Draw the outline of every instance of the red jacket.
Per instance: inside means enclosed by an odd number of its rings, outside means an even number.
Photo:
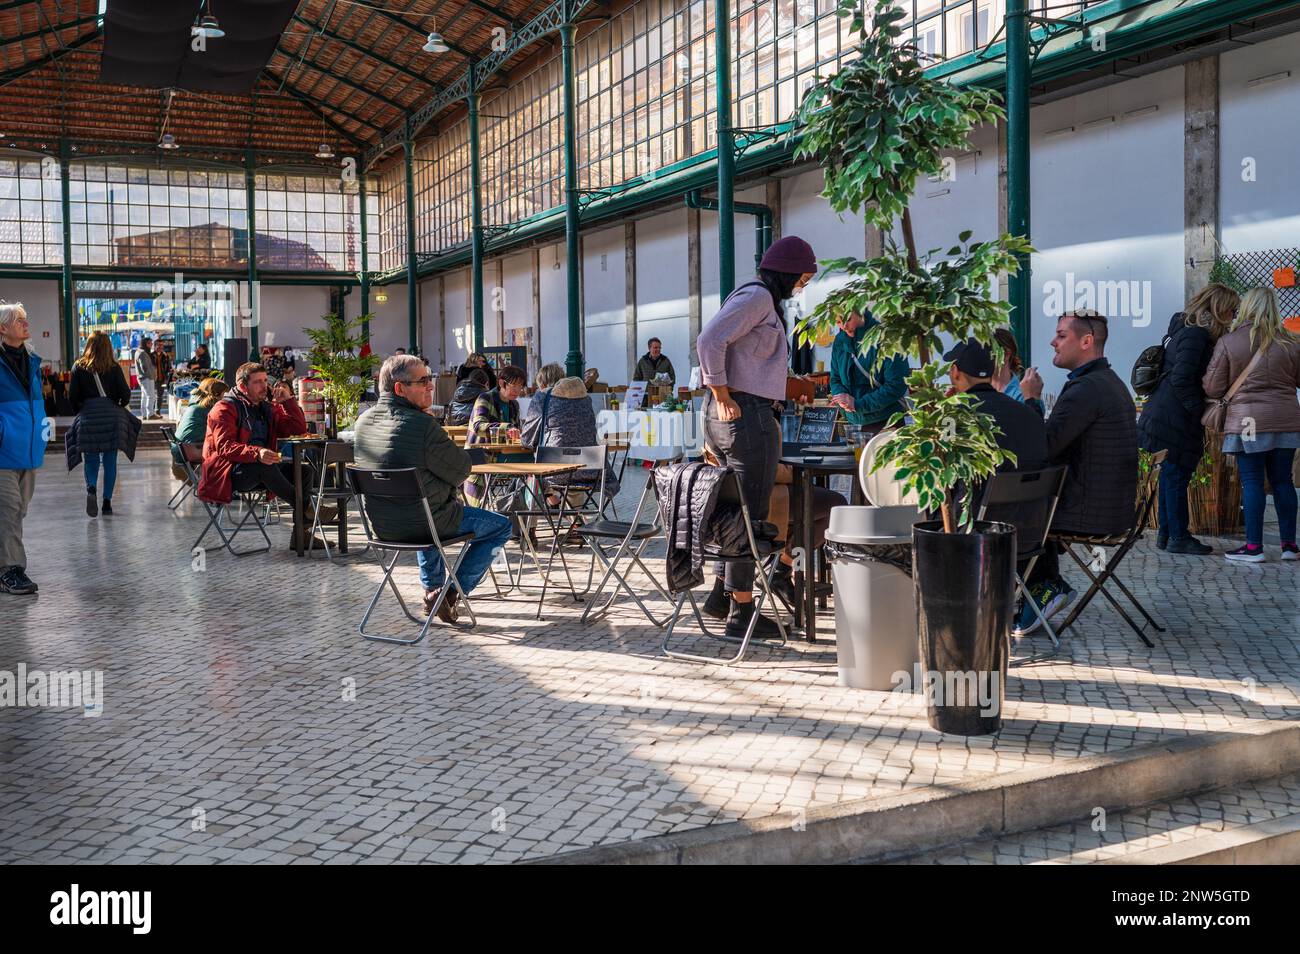
[[[232,498],[232,473],[236,464],[256,462],[260,447],[251,443],[252,436],[245,409],[251,406],[242,391],[232,390],[213,407],[208,415],[203,450],[203,467],[197,493],[200,499],[213,503],[229,503]],[[279,439],[307,433],[305,417],[295,398],[291,398],[281,403],[272,405],[271,449]]]

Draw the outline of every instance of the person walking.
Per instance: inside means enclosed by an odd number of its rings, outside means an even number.
[[[1204,451],[1204,428],[1200,420],[1204,411],[1205,393],[1202,382],[1217,341],[1229,331],[1241,300],[1238,294],[1220,283],[1209,284],[1188,302],[1185,311],[1174,314],[1168,328],[1161,376],[1156,388],[1145,403],[1138,422],[1139,446],[1149,452],[1168,451],[1159,475],[1157,548],[1176,554],[1207,555],[1214,549],[1189,533],[1188,487]]]
[[[129,460],[134,458],[137,431],[122,411],[130,405],[130,387],[115,358],[111,342],[107,334],[97,331],[90,334],[81,357],[74,364],[69,391],[70,400],[77,417],[68,442],[69,470],[76,466],[75,455],[84,459],[86,482],[86,515],[94,518],[101,512],[97,499],[98,478],[102,464],[104,479],[102,487],[102,512],[106,517],[113,514],[112,499],[117,473],[117,455],[119,450],[126,451]]]
[[[786,236],[771,245],[761,259],[757,277],[734,290],[698,337],[697,344],[703,383],[708,389],[700,413],[701,429],[708,446],[721,466],[732,468],[739,475],[744,501],[754,522],[767,518],[781,450],[781,435],[775,407],[784,401],[790,350],[783,303],[803,288],[817,271],[813,247],[797,236]],[[753,598],[754,565],[742,563],[719,564],[713,590],[706,602],[706,611],[716,616],[727,615],[726,635],[743,637],[754,615]],[[759,638],[778,637],[781,631],[772,620],[760,614],[753,634]]]
[[[141,342],[134,359],[136,377],[141,391],[141,419],[146,420],[156,415],[158,407],[157,384],[157,365],[152,353],[153,344],[151,339],[145,338]]]
[[[1292,477],[1293,458],[1300,445],[1300,407],[1296,393],[1300,383],[1300,339],[1283,325],[1275,294],[1271,288],[1254,288],[1243,296],[1234,329],[1218,340],[1202,382],[1207,399],[1227,401],[1222,452],[1234,454],[1239,472],[1246,529],[1246,544],[1224,555],[1231,561],[1257,563],[1266,559],[1263,547],[1263,516],[1265,504],[1265,479],[1271,488],[1277,513],[1282,560],[1300,560],[1296,542],[1297,496]]]
[[[16,595],[33,595],[39,588],[27,575],[27,559],[23,541],[23,522],[34,491],[36,470],[42,466],[47,441],[44,405],[40,376],[40,358],[32,352],[29,344],[30,330],[26,311],[21,303],[0,303],[0,592]]]

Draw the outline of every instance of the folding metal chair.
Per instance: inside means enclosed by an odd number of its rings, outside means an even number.
[[[1050,639],[1053,647],[1050,652],[1032,654],[1028,657],[1012,661],[1010,665],[1017,666],[1053,657],[1059,650],[1060,644],[1056,633],[1031,596],[1024,580],[1031,572],[1039,557],[1044,553],[1051,523],[1068,470],[1064,465],[1034,471],[1012,471],[995,474],[986,481],[976,518],[1013,524],[1017,531],[1017,563],[1028,561],[1023,575],[1016,570],[1016,591],[1031,607]]]
[[[196,485],[187,468],[183,446],[176,438],[175,428],[163,425],[159,430],[167,441],[169,445],[174,463],[186,471],[187,475],[167,503],[168,509],[175,511],[184,501],[188,497],[193,494]],[[198,457],[201,463],[201,451]]]
[[[662,628],[669,620],[657,620],[627,580],[625,573],[631,571],[632,564],[621,574],[618,569],[619,562],[625,558],[645,573],[660,596],[671,604],[672,598],[659,583],[658,579],[642,562],[641,555],[648,543],[663,532],[656,494],[652,522],[640,522],[647,498],[651,496],[655,486],[653,471],[647,473],[646,482],[630,521],[600,519],[578,528],[579,533],[605,568],[604,573],[579,621],[585,623],[591,618],[602,616],[611,608],[620,587],[631,597],[652,625]],[[597,602],[612,575],[617,582],[608,599],[597,609]],[[604,544],[615,542],[616,547],[612,557],[606,554]],[[658,465],[681,462],[682,454],[673,459],[661,461]]]
[[[472,627],[477,623],[468,596],[458,582],[457,572],[474,534],[470,532],[442,538],[438,533],[415,468],[389,469],[365,469],[349,463],[346,468],[358,503],[362,524],[369,546],[377,551],[377,562],[385,571],[358,627],[358,632],[367,640],[408,645],[419,643],[425,636],[431,623],[447,596],[449,586],[454,586],[469,613]],[[433,546],[442,557],[447,582],[424,620],[411,612],[392,578],[393,569],[404,553],[415,553]],[[416,514],[423,510],[429,537],[415,542],[390,540],[376,535],[369,517],[368,508],[371,499],[381,499],[408,506]],[[408,619],[422,626],[417,636],[409,639],[366,631],[366,625],[386,585],[390,588]],[[454,561],[449,558],[446,547],[462,544]],[[378,551],[393,551],[392,559],[386,563]]]
[[[190,550],[200,549],[203,541],[211,530],[215,529],[222,542],[222,546],[234,556],[245,556],[269,551],[272,542],[266,532],[266,523],[257,514],[257,507],[266,501],[266,491],[233,492],[231,504],[238,503],[246,509],[243,517],[236,525],[229,516],[229,505],[207,501],[198,496],[197,491],[200,481],[203,460],[201,450],[192,444],[174,442],[174,432],[170,438],[174,443],[174,454],[179,452],[181,465],[186,472],[194,497],[203,507],[210,518]],[[265,541],[265,545],[242,550],[235,550],[234,542],[238,534],[255,528],[259,531]],[[232,526],[226,527],[222,525],[223,518],[228,519]],[[254,521],[254,527],[245,526],[250,518]]]
[[[307,537],[307,552],[311,552],[317,539],[317,531],[323,528],[319,515],[323,504],[332,502],[341,512],[355,496],[339,466],[354,463],[354,449],[351,444],[341,441],[328,441],[321,447],[319,464],[320,474],[317,486],[310,491],[312,495],[312,524]],[[331,550],[328,539],[322,535],[320,539],[327,559],[332,560]],[[328,486],[331,472],[335,474],[334,486]]]
[[[550,580],[550,571],[558,554],[573,599],[578,602],[589,592],[593,581],[596,559],[593,553],[584,590],[580,594],[574,585],[562,544],[567,532],[565,525],[572,519],[579,529],[583,525],[600,519],[605,507],[605,488],[607,449],[603,444],[584,447],[538,447],[534,459],[540,464],[561,464],[580,465],[581,469],[597,469],[600,480],[594,485],[585,483],[573,484],[573,471],[556,480],[548,487],[544,481],[539,481],[538,494],[544,498],[552,493],[559,497],[559,504],[553,507],[543,499],[538,501],[539,508],[516,512],[522,515],[543,517],[554,534],[544,573],[535,553],[534,558],[542,578],[542,590],[539,598],[537,616],[539,620]],[[575,503],[569,504],[572,496],[581,498]]]
[[[771,580],[775,562],[779,557],[783,544],[780,540],[757,539],[743,495],[739,476],[733,469],[725,468],[726,472],[720,487],[716,507],[739,506],[747,533],[747,552],[725,554],[706,545],[704,556],[706,562],[752,562],[756,569],[755,579],[759,585],[753,601],[754,612],[744,636],[739,638],[715,634],[708,630],[692,590],[686,589],[679,593],[661,643],[661,651],[666,655],[675,658],[718,665],[730,665],[743,659],[751,640],[764,602],[773,595]],[[689,598],[697,624],[704,634],[716,639],[741,644],[732,658],[722,659],[670,650],[668,645],[685,603]],[[780,611],[777,607],[775,619],[781,638],[781,645],[786,644],[786,628],[780,618]],[[778,602],[773,598],[772,603],[775,608]]]
[[[1052,533],[1049,538],[1058,542],[1091,580],[1091,585],[1056,632],[1062,633],[1070,627],[1099,592],[1116,610],[1147,647],[1154,648],[1143,627],[1139,627],[1110,592],[1105,587],[1108,582],[1113,582],[1156,631],[1162,633],[1166,631],[1151,615],[1116,574],[1118,567],[1142,535],[1157,497],[1160,471],[1168,451],[1163,450],[1153,455],[1148,487],[1143,498],[1136,509],[1133,527],[1125,533],[1108,536],[1064,533]],[[1098,548],[1116,548],[1098,574],[1094,574],[1090,563],[1082,559],[1075,550],[1074,546],[1084,546],[1096,553]]]

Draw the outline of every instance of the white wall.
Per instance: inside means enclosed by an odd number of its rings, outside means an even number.
[[[329,288],[322,286],[282,286],[262,284],[260,288],[259,344],[280,347],[292,347],[296,350],[310,348],[310,341],[302,329],[322,326],[321,317],[329,312]],[[354,309],[360,308],[356,291],[346,301]]]
[[[719,288],[719,215],[716,211],[701,210],[700,252],[701,274],[701,304],[702,324],[706,324],[720,309]],[[734,217],[734,265],[735,285],[738,286],[754,279],[757,266],[754,257],[756,246],[755,239],[756,217],[738,212]],[[735,202],[766,204],[766,188],[759,187],[735,192]]]
[[[503,318],[509,344],[509,332],[516,328],[533,328],[533,345],[528,355],[526,370],[531,381],[539,366],[537,362],[537,343],[536,320],[533,297],[533,278],[532,251],[526,251],[506,257],[503,262]]]
[[[691,365],[689,315],[689,271],[687,225],[687,211],[683,208],[636,221],[636,257],[637,355],[645,353],[645,343],[651,337],[661,338],[664,352],[673,363],[680,385],[687,382]],[[623,383],[631,379],[633,368],[625,368]]]
[[[472,336],[472,327],[469,315],[470,272],[467,267],[445,274],[445,329],[443,359],[442,367],[456,366],[462,363],[469,352],[468,344]]]
[[[1183,70],[1178,67],[1039,107],[1031,113],[1031,231],[1034,247],[1031,303],[1034,309],[1031,362],[1042,370],[1046,394],[1059,393],[1066,375],[1051,365],[1055,316],[1044,312],[1060,310],[1050,294],[1053,282],[1068,290],[1067,275],[1073,275],[1076,291],[1082,282],[1120,282],[1122,288],[1147,298],[1139,309],[1132,298],[1127,309],[1103,302],[1092,305],[1111,319],[1107,358],[1124,381],[1141,348],[1159,341],[1172,314],[1182,308],[1184,287]],[[1085,128],[1087,124],[1108,117],[1115,121]],[[1139,115],[1126,115],[1153,106],[1158,109]],[[1065,309],[1082,303],[1077,301],[1064,303]]]
[[[0,279],[0,299],[9,302],[22,302],[29,320],[32,348],[45,362],[58,367],[63,360],[59,318],[60,312],[60,282],[56,280],[10,279]]]
[[[396,283],[383,286],[373,286],[370,292],[370,310],[373,316],[370,326],[372,351],[384,356],[392,355],[397,347],[409,348],[408,311],[408,291],[405,283]],[[349,304],[359,312],[361,307],[358,293],[354,292]],[[381,302],[376,298],[380,292],[387,295],[387,301]]]
[[[566,248],[562,242],[540,249],[540,347],[539,364],[556,363],[563,365],[568,352]]]
[[[631,369],[627,366],[626,311],[625,232],[621,221],[616,227],[586,234],[583,243],[584,353],[586,367],[599,369],[601,381],[611,384],[624,384],[631,378]]]
[[[849,256],[862,256],[865,251],[865,224],[860,216],[848,212],[841,218],[831,211],[828,203],[820,194],[824,186],[824,176],[817,170],[782,180],[781,236],[797,236],[810,243],[818,260]],[[819,267],[818,275],[813,279],[798,298],[797,310],[805,315],[811,312],[828,294],[846,283],[845,276],[827,276],[824,269]],[[830,348],[814,348],[814,359],[826,362],[829,368]],[[793,333],[794,320],[790,324]]]
[[[1300,167],[1300,126],[1294,117],[1300,86],[1300,42],[1293,35],[1245,47],[1220,57],[1220,132],[1221,180],[1220,207],[1221,241],[1226,253],[1300,247],[1300,189],[1297,185],[1297,172]],[[1247,85],[1251,80],[1290,70],[1290,78],[1253,87]],[[1243,180],[1247,160],[1253,160],[1253,181]]]
[[[420,347],[423,354],[428,358],[431,367],[437,369],[445,365],[445,349],[444,332],[439,313],[439,294],[440,280],[437,276],[421,281],[418,286],[422,322],[420,328]],[[408,347],[404,342],[394,340],[394,346]],[[384,354],[392,354],[391,350]]]

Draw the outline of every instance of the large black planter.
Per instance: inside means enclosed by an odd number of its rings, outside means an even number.
[[[921,667],[920,691],[926,694],[930,726],[939,731],[959,735],[985,735],[999,731],[1015,594],[1016,530],[1011,524],[978,522],[972,534],[944,533],[941,521],[913,525],[913,575],[917,598]]]

